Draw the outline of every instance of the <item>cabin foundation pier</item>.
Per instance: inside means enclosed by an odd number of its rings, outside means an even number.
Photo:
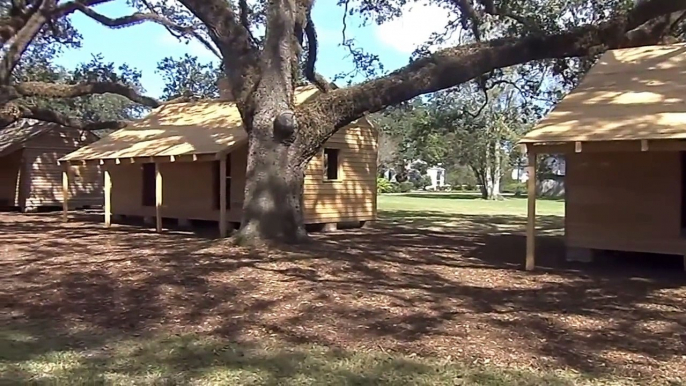
[[[338,228],[338,224],[336,223],[324,223],[322,226],[322,232],[333,232],[337,230]]]

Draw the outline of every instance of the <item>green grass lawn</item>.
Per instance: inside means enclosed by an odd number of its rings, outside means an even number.
[[[93,342],[43,334],[34,335],[0,328],[0,385],[28,384],[33,385],[234,385],[408,385],[519,386],[548,385],[552,386],[595,385],[591,380],[574,372],[547,372],[528,369],[504,369],[481,363],[465,363],[449,358],[425,358],[378,351],[364,352],[351,352],[304,344],[290,346],[238,344],[205,335],[157,335],[109,339],[98,337]]]
[[[381,212],[403,212],[407,211],[453,213],[457,214],[485,216],[494,215],[503,216],[527,216],[527,198],[507,196],[502,200],[498,201],[483,200],[478,193],[422,193],[391,194],[380,195],[378,199],[378,207]],[[536,213],[542,216],[564,216],[564,200],[557,200],[539,199],[536,203],[537,208]]]
[[[527,198],[508,196],[501,200],[483,200],[478,193],[439,193],[417,192],[413,193],[379,195],[378,200],[379,216],[382,224],[415,228],[486,233],[493,234],[520,233],[525,230],[527,215]],[[537,204],[537,231],[539,235],[561,235],[564,215],[564,200],[538,199]]]

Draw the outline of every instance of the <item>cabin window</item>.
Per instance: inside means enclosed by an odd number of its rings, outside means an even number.
[[[156,180],[155,163],[144,163],[142,166],[142,206],[155,206],[156,202]]]
[[[324,180],[339,180],[339,161],[340,149],[326,148],[325,147],[323,160],[324,164]]]
[[[220,203],[220,161],[214,161],[212,169],[213,179],[213,205],[214,209],[220,209]],[[226,156],[226,175],[222,177],[226,179],[226,205],[227,211],[231,207],[230,203],[231,199],[231,159],[230,154]]]

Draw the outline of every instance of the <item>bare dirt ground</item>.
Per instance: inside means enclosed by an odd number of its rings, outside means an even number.
[[[522,225],[522,218],[461,216],[462,227],[441,230],[433,226],[417,227],[403,220],[402,213],[372,229],[348,230],[316,235],[313,244],[284,251],[249,251],[231,246],[229,242],[182,232],[169,232],[159,235],[147,229],[122,224],[106,230],[98,219],[82,215],[68,224],[60,223],[58,214],[0,214],[0,323],[16,329],[39,325],[45,335],[82,333],[91,336],[126,334],[136,336],[161,331],[208,334],[242,342],[270,340],[289,343],[310,343],[348,350],[380,350],[421,355],[445,356],[501,366],[564,369],[591,375],[619,374],[653,381],[686,373],[686,276],[680,266],[662,270],[635,264],[573,265],[562,262],[563,250],[560,237],[544,236],[539,241],[539,269],[532,274],[521,270],[525,241],[519,232],[501,232],[497,224]],[[540,221],[547,230],[559,227],[559,218],[553,217]],[[436,223],[446,220],[435,214]]]

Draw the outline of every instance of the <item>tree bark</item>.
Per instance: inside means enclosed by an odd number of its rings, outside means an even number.
[[[302,198],[305,166],[311,157],[306,156],[308,141],[298,141],[298,136],[308,132],[307,127],[301,127],[294,113],[295,72],[298,65],[299,45],[293,33],[296,28],[296,17],[297,9],[293,0],[274,0],[268,8],[265,47],[261,54],[260,79],[255,89],[240,109],[249,134],[249,143],[242,227],[238,235],[238,242],[245,244],[259,244],[300,242],[306,238],[303,217]]]
[[[237,236],[238,244],[256,245],[270,243],[291,243],[303,241],[308,237],[304,227],[303,208],[304,165],[292,162],[292,155],[299,153],[288,144],[281,142],[273,136],[261,135],[269,132],[268,128],[254,127],[249,138],[245,193],[245,198],[243,207],[242,226]]]
[[[498,142],[493,144],[493,152],[492,157],[487,157],[487,163],[489,164],[489,168],[487,173],[488,179],[488,195],[487,199],[492,200],[498,200],[502,198],[500,187],[500,183],[502,175],[501,153]]]

